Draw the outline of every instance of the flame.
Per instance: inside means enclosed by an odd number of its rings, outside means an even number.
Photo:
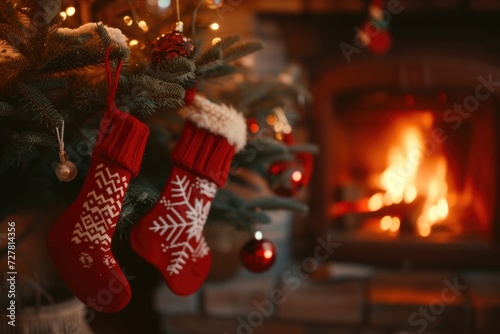
[[[385,231],[397,232],[399,230],[401,222],[399,217],[392,217],[388,215],[386,215],[381,219],[380,224],[380,228]]]
[[[381,229],[385,231],[389,230],[392,224],[392,218],[389,216],[384,216],[381,220],[380,227],[381,225]]]
[[[421,213],[417,219],[417,229],[419,234],[424,237],[429,236],[433,225],[443,220],[448,216],[449,210],[449,206],[447,197],[448,193],[448,185],[446,180],[447,164],[445,157],[440,155],[435,165],[433,177],[429,180],[427,193],[423,208]]]
[[[371,197],[368,202],[368,209],[371,211],[376,211],[382,208],[384,204],[384,194],[382,193],[377,193],[372,196]]]
[[[396,205],[401,203],[410,204],[419,198],[423,201],[422,211],[417,214],[416,225],[418,234],[424,238],[430,235],[434,224],[441,222],[447,218],[449,213],[447,174],[447,164],[445,156],[439,152],[428,155],[424,154],[423,130],[416,126],[405,126],[401,132],[399,138],[395,137],[397,144],[391,148],[387,157],[387,167],[379,177],[379,186],[383,191],[372,195],[368,202],[368,210],[377,211],[386,206]],[[384,216],[380,222],[380,228],[384,231],[398,232],[401,222],[398,217]]]
[[[400,226],[400,219],[397,217],[392,217],[391,220],[391,225],[389,229],[391,232],[395,232],[399,230]]]

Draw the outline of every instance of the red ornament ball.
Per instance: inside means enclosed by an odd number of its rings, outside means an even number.
[[[372,53],[378,55],[382,55],[388,52],[392,45],[392,38],[387,28],[382,26],[380,23],[374,20],[371,20],[363,23],[358,37],[361,41]]]
[[[249,118],[247,121],[247,128],[251,135],[255,135],[259,132],[260,128],[258,121],[254,118]]]
[[[268,182],[272,190],[278,195],[288,197],[294,196],[304,187],[304,169],[301,163],[294,161],[279,161],[272,164],[271,165],[268,170]]]
[[[245,244],[242,249],[240,254],[240,258],[242,263],[244,267],[250,271],[258,273],[263,272],[267,270],[274,264],[276,257],[276,249],[273,243],[265,239],[259,239],[253,238]]]
[[[171,58],[180,57],[180,56],[189,58],[192,54],[195,48],[194,44],[191,39],[185,36],[180,32],[175,30],[171,32],[163,35],[152,42],[151,49],[151,60],[155,65],[166,59]]]
[[[367,46],[368,48],[373,54],[378,55],[382,55],[387,53],[390,49],[392,45],[392,38],[390,34],[387,30],[382,30],[377,36],[376,38],[373,38],[371,43]]]

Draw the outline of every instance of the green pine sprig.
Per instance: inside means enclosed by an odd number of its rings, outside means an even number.
[[[22,100],[26,103],[22,106],[25,112],[30,112],[34,114],[34,119],[40,119],[40,120],[53,128],[60,127],[63,121],[62,117],[45,95],[39,90],[32,86],[22,83],[18,83],[18,92],[22,95]]]

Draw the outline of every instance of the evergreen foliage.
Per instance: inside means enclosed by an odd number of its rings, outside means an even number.
[[[19,212],[36,210],[58,204],[68,206],[78,193],[84,181],[101,116],[106,107],[107,86],[104,66],[105,51],[110,45],[114,46],[110,57],[114,64],[121,58],[124,62],[115,103],[122,112],[131,113],[153,126],[164,125],[164,133],[159,136],[151,136],[149,146],[169,147],[164,153],[168,154],[179,134],[180,124],[175,112],[184,105],[185,90],[207,80],[234,73],[238,70],[233,61],[263,48],[259,41],[242,41],[238,35],[230,36],[204,50],[197,50],[191,59],[183,57],[167,59],[156,65],[143,62],[130,66],[130,52],[120,32],[101,23],[88,23],[76,29],[64,28],[60,13],[60,1],[17,0],[0,2],[0,189],[11,189],[0,193],[0,219]],[[303,212],[307,209],[297,201],[273,197],[247,202],[226,189],[215,197],[209,219],[222,221],[247,230],[254,223],[270,223],[270,218],[261,210],[270,209],[285,209]],[[157,200],[159,190],[153,179],[145,175],[131,184],[123,205],[117,235],[126,236],[130,228]],[[234,158],[239,167],[256,169],[279,155],[288,155],[301,150],[274,142],[261,143],[253,140],[243,152]],[[78,167],[78,177],[70,183],[61,183],[55,176],[54,169],[58,162],[58,144],[54,130],[60,127],[65,122],[65,143],[69,157]],[[269,91],[257,87],[250,95],[241,94],[238,101],[228,101],[238,107],[257,106]],[[257,158],[250,161],[243,155],[250,150],[257,150]],[[144,164],[155,157],[145,155]],[[237,175],[230,179],[238,182]],[[271,104],[280,105],[274,99]]]

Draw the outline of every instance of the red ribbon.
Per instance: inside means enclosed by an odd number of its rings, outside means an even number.
[[[109,57],[110,53],[114,46],[110,46],[106,51],[105,58],[105,64],[107,76],[108,90],[109,88],[107,99],[108,107],[108,111],[111,110],[111,106],[114,106],[116,93],[117,91],[119,81],[120,73],[122,66],[123,61],[120,59],[116,70],[114,83],[112,79],[111,64]]]

